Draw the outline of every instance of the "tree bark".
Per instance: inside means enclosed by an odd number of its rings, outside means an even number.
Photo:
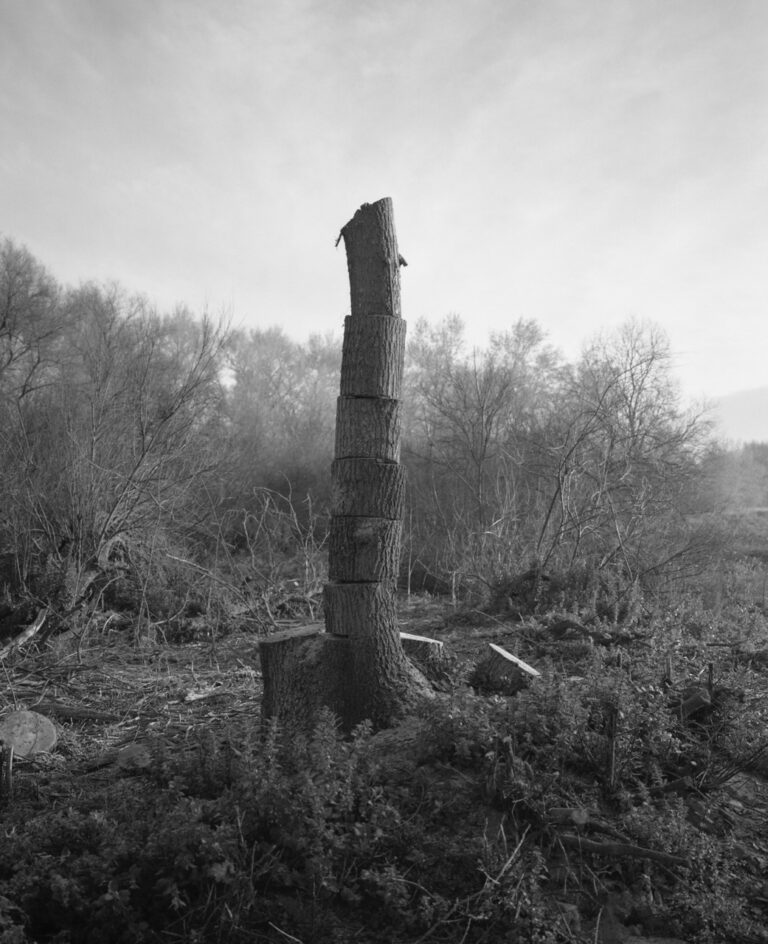
[[[334,516],[331,522],[329,549],[329,578],[334,581],[357,583],[365,581],[383,582],[394,585],[397,581],[399,565],[401,521],[383,518]]]
[[[401,632],[400,637],[401,643],[406,654],[422,671],[427,677],[431,677],[443,670],[446,660],[443,642],[432,638]]]
[[[362,321],[348,316],[345,321],[340,392],[342,396],[382,397],[396,399],[401,388],[405,346],[406,327],[404,321],[388,316],[371,316]]]
[[[401,425],[399,404],[397,400],[390,399],[347,396],[338,398],[337,407],[335,450],[337,458],[375,458],[390,462],[398,462],[400,457],[400,441]]]
[[[395,598],[405,486],[404,474],[400,466],[400,398],[405,346],[405,325],[401,318],[399,266],[402,262],[397,247],[391,200],[386,199],[372,205],[364,204],[342,230],[350,280],[351,314],[345,321],[340,391],[337,410],[336,459],[332,468],[334,499],[329,552],[329,580],[325,592],[327,632],[350,640],[350,675],[347,724],[370,718],[381,727],[432,693],[425,679],[406,657],[400,639]]]
[[[349,458],[335,460],[332,466],[333,490],[333,504],[336,515],[344,516],[382,517],[398,521],[402,519],[405,489],[405,473],[399,465],[375,459],[368,460]]]
[[[351,313],[345,324],[332,479],[334,495],[329,550],[329,580],[325,590],[325,634],[316,631],[274,635],[260,644],[264,683],[264,717],[276,716],[291,727],[308,727],[321,704],[336,712],[347,730],[366,718],[383,728],[434,694],[425,678],[406,657],[400,640],[395,597],[398,571],[405,482],[400,464],[400,397],[405,345],[405,325],[400,316],[399,257],[390,198],[372,205],[364,204],[342,230],[350,279]]]
[[[309,731],[321,708],[326,706],[342,718],[347,713],[345,679],[350,673],[349,645],[345,639],[325,633],[321,624],[274,634],[260,641],[259,648],[263,679],[262,718],[265,722],[276,717],[288,731]]]
[[[399,267],[401,262],[395,233],[392,200],[385,198],[374,204],[363,204],[341,231],[345,244],[350,285],[351,305],[351,317],[385,316],[400,319],[401,309]]]

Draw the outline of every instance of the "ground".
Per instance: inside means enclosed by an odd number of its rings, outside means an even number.
[[[222,744],[230,745],[236,756],[241,741],[260,737],[260,673],[257,634],[232,631],[214,639],[202,628],[194,641],[138,643],[127,631],[104,619],[104,628],[75,644],[64,642],[17,653],[5,661],[0,715],[20,707],[39,711],[57,724],[58,744],[52,753],[17,761],[13,797],[7,800],[0,819],[20,850],[25,829],[34,845],[35,823],[48,824],[51,816],[99,817],[158,790],[157,765],[205,767],[207,749],[221,757]],[[622,780],[621,763],[656,763],[660,755],[616,737],[611,743],[620,756],[610,761],[611,791],[591,768],[552,770],[532,735],[512,749],[476,730],[450,729],[456,718],[446,709],[449,720],[438,724],[444,743],[440,749],[425,748],[424,719],[411,719],[411,727],[389,739],[388,753],[401,753],[400,775],[393,775],[389,761],[379,767],[383,789],[422,791],[431,810],[463,818],[456,833],[475,820],[487,853],[501,858],[497,843],[532,830],[540,836],[545,909],[554,903],[563,911],[549,938],[530,936],[529,940],[620,942],[670,940],[669,901],[680,897],[681,870],[645,821],[630,835],[632,818],[639,808],[645,817],[655,801],[651,795],[641,804]],[[698,733],[675,750],[694,765],[687,772],[681,755],[679,788],[668,769],[659,770],[659,790],[675,802],[697,850],[698,872],[689,894],[700,896],[716,886],[723,899],[718,909],[738,908],[741,930],[719,940],[768,941],[760,929],[768,914],[768,767],[758,742],[750,741],[753,762],[721,750],[710,737],[704,747]],[[642,673],[654,664],[647,630],[603,625],[597,631],[552,615],[522,620],[465,608],[455,609],[421,596],[401,603],[402,630],[443,640],[451,661],[445,680],[435,680],[441,699],[480,706],[492,720],[527,697],[495,692],[473,694],[464,683],[493,642],[539,666],[561,688],[595,685],[595,658],[643,665],[640,675],[627,670],[635,697],[645,697]],[[684,666],[702,674],[707,652],[716,665],[716,677],[732,686],[738,676],[740,711],[755,713],[764,699],[763,620],[751,615],[753,637],[723,649],[714,627],[669,617],[668,643],[678,677]],[[471,901],[462,912],[435,904],[440,896],[430,891],[431,933],[402,930],[389,940],[492,941],[493,920]],[[79,941],[76,931],[47,929],[36,938],[21,936],[24,923],[10,892],[22,897],[23,882],[7,863],[0,877],[0,942]],[[292,913],[282,889],[282,922],[242,940],[309,940],[284,925]],[[685,920],[674,925],[677,940],[717,940],[718,914],[704,928],[686,930]],[[519,765],[516,784],[547,780],[548,789],[534,802],[511,793],[513,765]],[[636,851],[655,843],[661,860],[655,873]],[[573,734],[582,750],[597,742],[599,733]],[[224,856],[207,867],[221,881],[229,862]],[[704,875],[709,860],[713,869],[728,869],[727,883]],[[503,766],[504,789],[488,783]],[[637,773],[631,772],[632,790],[645,790]],[[490,875],[476,895],[491,896]],[[65,842],[56,854],[66,859],[69,850]],[[727,898],[738,887],[740,900]],[[305,927],[303,912],[294,927]]]

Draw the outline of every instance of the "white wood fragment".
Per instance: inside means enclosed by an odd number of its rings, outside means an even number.
[[[541,673],[530,665],[496,644],[489,643],[489,647],[496,657],[504,660],[525,673],[533,677],[540,677]]]

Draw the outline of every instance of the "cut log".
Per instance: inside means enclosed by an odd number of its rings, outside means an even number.
[[[371,458],[348,458],[335,460],[332,465],[333,499],[332,511],[334,515],[385,518],[401,520],[403,515],[405,486],[405,472],[399,465]]]
[[[398,398],[400,394],[404,356],[406,327],[403,320],[388,315],[365,317],[365,320],[349,316],[345,319],[340,390],[342,396]]]
[[[329,542],[329,578],[333,581],[354,583],[379,581],[392,585],[396,584],[399,569],[401,521],[374,517],[344,517],[336,516],[332,518]]]
[[[389,399],[378,399],[346,396],[338,398],[336,424],[335,455],[337,459],[368,457],[393,462],[399,461],[400,453],[400,434],[401,430],[400,409],[398,401]]]
[[[0,722],[0,800],[9,800],[13,792],[13,756],[25,757],[39,753],[52,751],[58,741],[55,727],[48,718],[34,711],[17,710],[9,713]]]
[[[328,583],[324,588],[325,624],[328,633],[341,636],[349,636],[351,631],[356,634],[356,627],[366,624],[379,605],[379,598],[383,591],[381,585],[377,583],[345,584]]]
[[[54,748],[57,742],[56,729],[50,720],[42,714],[32,711],[18,710],[6,714],[0,722],[0,743],[13,748],[17,756],[24,757],[39,753],[48,752]]]

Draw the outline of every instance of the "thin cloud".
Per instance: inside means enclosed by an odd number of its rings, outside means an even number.
[[[274,5],[206,0],[123,3],[101,0],[0,2],[0,128],[4,233],[24,242],[64,281],[113,277],[169,307],[177,301],[232,309],[233,319],[260,325],[282,322],[296,336],[337,327],[348,303],[344,257],[332,246],[339,228],[362,201],[393,196],[402,247],[411,264],[403,277],[405,316],[438,318],[458,310],[474,328],[476,342],[521,316],[538,319],[554,341],[572,349],[597,328],[635,314],[661,323],[681,352],[681,375],[692,392],[716,375],[722,390],[762,382],[760,345],[739,335],[760,329],[767,278],[762,273],[768,230],[764,215],[768,68],[762,47],[768,12],[763,2],[700,0],[599,3],[426,0],[352,4],[338,0],[292,0]],[[727,308],[730,338],[716,341]]]

